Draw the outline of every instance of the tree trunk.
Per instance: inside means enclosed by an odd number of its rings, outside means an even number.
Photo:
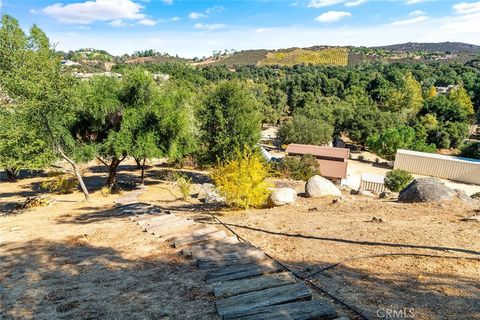
[[[80,186],[85,198],[85,201],[88,201],[90,198],[88,190],[83,180],[83,178],[74,161],[72,160],[67,156],[65,154],[62,149],[59,146],[57,149],[60,154],[72,167],[74,173],[80,185]]]
[[[114,156],[109,164],[100,159],[101,162],[105,164],[108,168],[109,172],[109,175],[106,182],[106,186],[111,189],[113,190],[113,189],[117,188],[117,180],[116,182],[117,174],[117,169],[120,164],[126,157],[126,156],[120,159]]]
[[[7,181],[14,182],[17,180],[17,175],[19,171],[18,169],[12,168],[5,168],[5,172],[7,179]]]
[[[139,169],[143,168],[142,166],[141,159],[134,157],[134,159],[136,163],[136,168]]]
[[[142,185],[143,187],[144,183],[144,178],[145,164],[146,158],[143,158],[143,163],[141,167],[141,178],[140,185]]]

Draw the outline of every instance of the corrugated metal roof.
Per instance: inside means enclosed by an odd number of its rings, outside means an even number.
[[[443,155],[439,154],[422,152],[410,150],[403,149],[399,149],[398,148],[397,153],[417,156],[429,158],[447,160],[452,161],[456,161],[472,163],[480,163],[480,160],[478,159],[467,158],[451,156]]]
[[[349,149],[345,148],[325,147],[317,146],[313,145],[295,144],[291,144],[287,146],[286,152],[290,154],[299,154],[301,155],[306,154],[310,154],[317,157],[322,157],[342,159],[349,159]]]
[[[322,176],[329,178],[342,178],[340,179],[346,178],[347,174],[347,168],[348,162],[346,161],[325,160],[321,159],[317,159],[320,165],[320,171]]]

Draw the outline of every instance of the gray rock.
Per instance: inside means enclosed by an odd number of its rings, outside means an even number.
[[[431,202],[436,201],[451,200],[457,196],[456,192],[437,179],[433,178],[418,178],[413,181],[399,193],[398,202],[414,203],[415,202]]]
[[[477,204],[475,200],[469,196],[467,194],[464,190],[458,189],[454,189],[455,193],[456,192],[459,199],[467,204],[468,204],[474,207],[477,207]]]
[[[269,197],[268,202],[270,206],[280,206],[288,204],[292,204],[295,203],[297,197],[297,193],[294,189],[290,188],[280,188],[273,190],[273,191]]]
[[[205,203],[210,204],[222,204],[225,202],[225,198],[222,196],[220,194],[213,184],[209,183],[205,183],[202,185],[202,189],[198,196],[199,198],[203,198],[205,199]]]
[[[318,175],[315,175],[308,180],[305,186],[305,190],[306,196],[311,198],[315,197],[326,196],[336,196],[340,197],[342,194],[340,190],[330,181]]]
[[[461,219],[461,221],[469,221],[480,222],[480,215],[476,215],[474,216],[466,217]]]

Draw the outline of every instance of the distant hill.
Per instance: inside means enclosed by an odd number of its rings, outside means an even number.
[[[480,46],[476,45],[458,42],[451,42],[429,43],[418,43],[408,42],[408,43],[389,45],[385,46],[371,47],[374,49],[381,49],[393,51],[408,52],[440,52],[463,53],[480,53]]]

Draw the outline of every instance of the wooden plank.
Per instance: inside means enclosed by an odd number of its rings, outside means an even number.
[[[264,307],[302,300],[307,300],[311,299],[312,294],[305,284],[301,283],[296,283],[267,289],[243,294],[223,299],[216,302],[216,308],[222,319],[229,319],[252,314],[253,310],[259,308]]]
[[[236,280],[257,276],[265,274],[275,273],[284,270],[282,266],[274,261],[267,260],[260,263],[255,263],[243,265],[225,267],[220,269],[209,272],[206,276],[206,280],[207,284],[211,284],[217,282]]]
[[[159,237],[163,236],[164,233],[170,232],[173,230],[177,230],[182,228],[186,226],[190,226],[196,223],[192,220],[190,220],[182,219],[182,220],[166,223],[160,225],[148,226],[147,231]]]
[[[219,231],[219,230],[214,227],[208,226],[210,227],[205,227],[205,225],[196,223],[196,226],[200,226],[202,228],[189,232],[179,233],[172,235],[169,236],[169,240],[174,241],[178,241],[182,239],[190,238],[195,236],[199,236],[212,233]]]
[[[203,224],[195,223],[195,224],[188,226],[184,229],[178,230],[172,233],[168,233],[163,235],[162,237],[166,240],[170,240],[174,239],[178,237],[183,237],[189,235],[190,235],[195,232],[205,229],[205,227]]]
[[[218,298],[225,298],[246,293],[251,292],[267,289],[284,285],[297,283],[295,277],[289,272],[279,272],[281,273],[276,273],[238,280],[217,283],[212,286],[214,296]]]
[[[206,256],[202,258],[197,258],[197,267],[201,269],[210,269],[215,268],[224,267],[235,264],[246,264],[254,262],[260,262],[267,259],[263,251],[255,248],[253,249],[247,249],[243,251],[232,252],[228,253],[212,254],[208,257]]]
[[[175,215],[167,214],[145,214],[141,215],[138,215],[133,218],[133,221],[137,223],[138,224],[144,223],[148,223],[149,220],[154,221],[160,219],[167,219],[173,217],[175,217]]]
[[[225,238],[227,235],[225,231],[216,231],[216,232],[208,234],[180,239],[177,241],[173,241],[173,243],[174,247],[178,248],[182,246],[185,246],[199,243],[213,240],[217,240]]]
[[[231,236],[219,240],[217,241],[211,241],[194,245],[184,248],[181,249],[182,254],[186,256],[190,256],[195,252],[199,250],[203,250],[203,248],[210,248],[212,249],[216,247],[222,247],[230,245],[239,244],[239,242],[236,236]]]
[[[143,227],[147,225],[161,224],[165,221],[174,221],[179,219],[178,217],[170,215],[160,215],[162,216],[156,215],[151,215],[147,217],[147,216],[142,219],[136,220],[137,224],[138,224]]]
[[[235,319],[242,320],[299,320],[322,319],[331,319],[337,316],[337,314],[333,306],[329,303],[317,300],[312,300],[308,301],[303,301],[271,306],[253,309],[249,315],[238,317]],[[347,320],[347,317],[342,319]]]
[[[253,250],[261,250],[247,243],[223,244],[214,243],[216,244],[206,243],[205,246],[194,246],[191,253],[192,258],[203,258],[211,256],[234,252],[243,252],[248,249]]]

